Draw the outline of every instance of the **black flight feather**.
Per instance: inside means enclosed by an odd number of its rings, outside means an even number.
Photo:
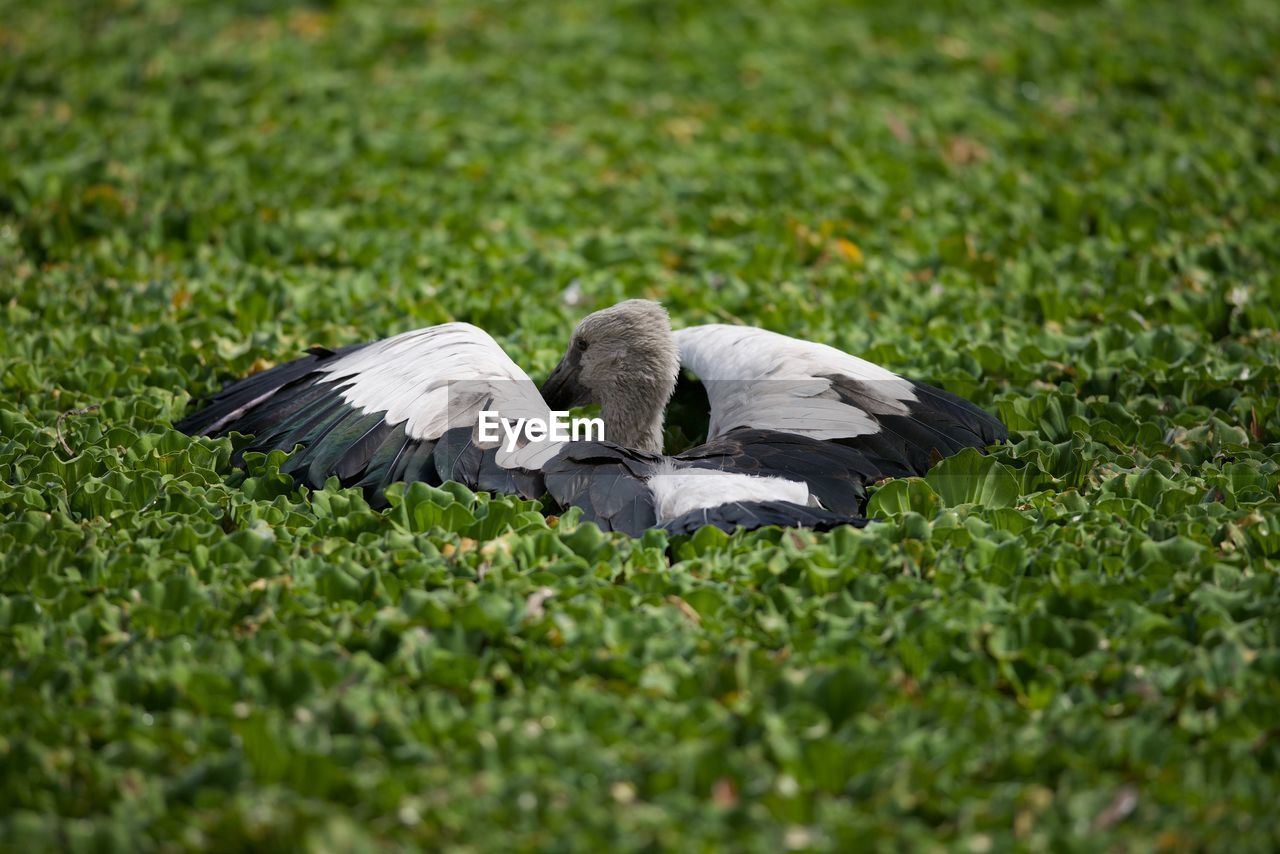
[[[731,502],[714,507],[695,509],[664,523],[662,527],[672,534],[691,534],[709,524],[729,534],[740,528],[751,529],[772,525],[784,527],[804,527],[822,531],[843,525],[864,526],[869,522],[865,518],[783,501],[764,501],[760,502]]]
[[[202,407],[174,424],[174,428],[190,435],[218,435],[224,433],[232,421],[251,409],[260,405],[283,389],[312,375],[321,376],[317,368],[322,363],[360,349],[366,345],[355,345],[333,350],[314,348],[322,351],[260,372],[230,384],[207,400]]]

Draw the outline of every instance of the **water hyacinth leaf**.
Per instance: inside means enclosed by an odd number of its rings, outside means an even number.
[[[929,518],[935,515],[938,508],[942,506],[940,498],[929,483],[920,478],[905,478],[890,481],[877,488],[868,501],[866,513],[869,518],[887,518],[897,516],[907,512],[914,512]]]
[[[395,493],[396,497],[388,496],[400,525],[411,531],[423,532],[438,528],[445,531],[460,532],[476,524],[476,516],[468,506],[458,500],[456,492],[431,486],[418,480],[405,489],[400,489]],[[464,487],[456,485],[473,502],[475,497]]]
[[[966,449],[955,456],[941,462],[926,475],[925,481],[936,493],[944,505],[952,507],[967,504],[973,504],[992,509],[1012,507],[1020,495],[1017,479],[1008,467],[991,457],[972,449]]]

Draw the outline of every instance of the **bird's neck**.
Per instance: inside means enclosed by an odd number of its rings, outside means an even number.
[[[608,441],[626,448],[661,454],[663,447],[663,428],[665,407],[674,389],[674,378],[670,383],[653,381],[619,382],[601,397],[601,417],[604,422]]]

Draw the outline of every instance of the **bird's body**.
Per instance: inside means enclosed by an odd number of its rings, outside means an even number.
[[[295,450],[284,470],[315,488],[331,477],[366,490],[376,502],[393,481],[459,481],[473,488],[538,497],[547,493],[562,507],[580,506],[586,520],[635,535],[655,525],[684,533],[708,523],[726,529],[781,524],[827,527],[844,523],[860,524],[865,485],[886,476],[923,473],[936,459],[966,447],[984,447],[1006,437],[1001,423],[968,402],[830,347],[750,327],[711,325],[671,332],[666,313],[655,303],[633,299],[588,316],[576,327],[565,356],[540,390],[487,333],[467,323],[447,323],[336,351],[313,349],[310,355],[232,384],[177,426],[188,433],[214,435],[236,432],[255,436],[245,451]],[[515,444],[488,441],[477,429],[482,410],[511,420],[550,419],[554,410],[599,403],[607,441],[523,440]],[[710,408],[708,442],[672,457],[661,454],[663,414],[682,366],[702,379]]]

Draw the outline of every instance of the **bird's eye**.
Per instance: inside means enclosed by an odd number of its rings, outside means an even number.
[[[587,340],[579,338],[576,343],[576,346],[579,351],[584,351],[588,349],[589,344]]]

